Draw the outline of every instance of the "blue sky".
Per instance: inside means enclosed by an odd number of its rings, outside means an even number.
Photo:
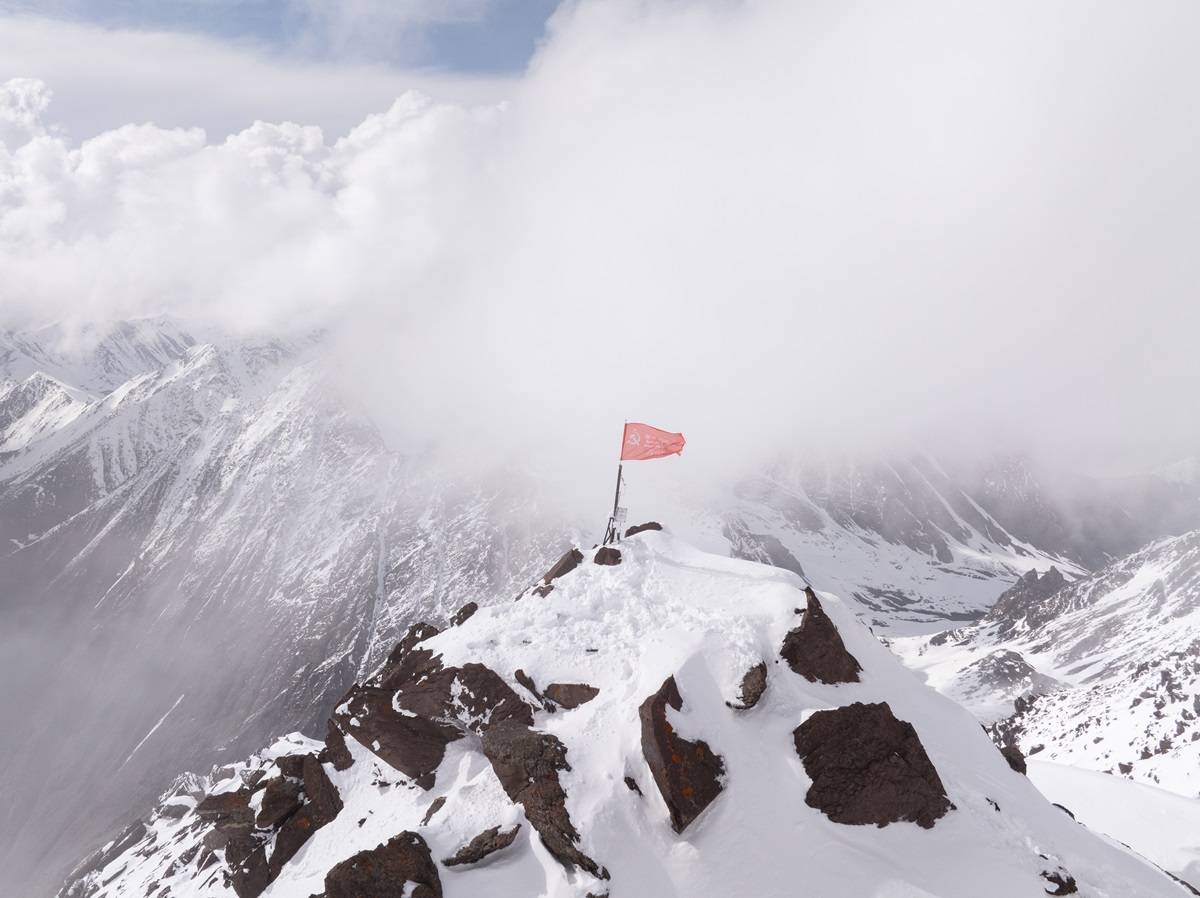
[[[522,71],[543,32],[544,24],[560,0],[0,0],[0,13],[16,13],[111,28],[196,34],[236,44],[249,44],[287,56],[328,61],[350,61],[475,74],[507,74]]]

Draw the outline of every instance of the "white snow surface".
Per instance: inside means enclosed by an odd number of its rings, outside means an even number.
[[[1080,822],[1125,844],[1164,869],[1200,889],[1200,800],[1186,798],[1156,787],[1081,768],[1032,760],[1028,764],[1028,776],[1049,800],[1069,809]]]
[[[347,739],[356,762],[343,773],[325,765],[346,806],[332,823],[317,831],[264,894],[269,898],[307,898],[320,892],[329,867],[408,829],[421,833],[437,859],[447,858],[475,834],[494,825],[524,824],[514,845],[480,865],[439,869],[447,898],[582,898],[588,892],[622,898],[813,896],[817,898],[1012,898],[1045,894],[1041,871],[1064,867],[1088,898],[1147,898],[1185,895],[1184,889],[1134,853],[1081,827],[1043,798],[1031,781],[1011,770],[969,712],[922,684],[834,595],[822,594],[823,605],[863,670],[861,683],[832,686],[809,683],[778,660],[779,645],[807,603],[798,577],[784,570],[700,552],[667,533],[648,532],[622,542],[623,563],[613,568],[586,562],[557,581],[551,594],[482,608],[465,623],[424,642],[449,665],[482,662],[516,687],[512,672],[521,667],[543,686],[552,682],[586,682],[600,689],[597,698],[571,711],[536,712],[536,725],[564,742],[571,771],[561,774],[571,818],[582,834],[581,849],[612,872],[611,883],[566,870],[550,857],[501,787],[471,735],[451,744],[431,792],[421,790],[352,739]],[[810,781],[794,749],[791,732],[810,712],[857,702],[887,702],[897,717],[912,723],[956,807],[927,830],[908,822],[879,827],[838,825],[804,802]],[[642,754],[638,707],[674,674],[685,705],[670,721],[685,739],[703,738],[725,761],[724,791],[682,835],[675,834]],[[173,820],[158,810],[149,820],[144,837],[90,876],[97,898],[142,894],[152,880],[170,888],[173,898],[227,895],[217,866],[198,872],[194,857],[180,861],[206,832],[191,812]],[[763,659],[768,663],[768,691],[750,711],[731,710],[743,672]],[[277,746],[242,765],[254,769],[284,751]],[[438,796],[447,803],[424,827],[421,819]],[[642,798],[624,786],[626,775],[641,785]]]

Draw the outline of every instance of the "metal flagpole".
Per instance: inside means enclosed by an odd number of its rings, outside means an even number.
[[[603,544],[607,545],[617,539],[617,518],[619,506],[619,501],[622,479],[623,463],[619,463],[615,490],[613,511],[610,517]]]

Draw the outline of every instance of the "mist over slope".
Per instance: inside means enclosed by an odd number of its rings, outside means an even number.
[[[3,713],[20,723],[0,736],[10,762],[0,776],[19,800],[4,811],[5,872],[19,889],[51,884],[87,849],[157,794],[180,772],[243,756],[274,736],[298,728],[316,737],[330,702],[382,658],[411,622],[423,616],[444,617],[461,603],[514,595],[547,552],[598,534],[612,471],[596,477],[591,515],[532,471],[516,465],[468,478],[436,456],[395,452],[345,383],[330,374],[322,339],[262,341],[201,332],[162,318],[131,320],[69,342],[56,329],[6,334],[0,347],[0,573],[4,658]],[[1007,460],[981,478],[955,477],[926,454],[880,462],[778,461],[755,476],[706,493],[668,476],[657,485],[648,468],[629,473],[632,508],[672,508],[681,529],[719,553],[766,562],[843,591],[848,605],[881,633],[930,632],[975,619],[1021,574],[1054,566],[1083,575],[1085,563],[1066,523],[1077,518]],[[43,788],[48,758],[72,800]],[[1157,533],[1164,521],[1150,518],[1125,523]]]

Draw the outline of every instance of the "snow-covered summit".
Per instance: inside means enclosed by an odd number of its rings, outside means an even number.
[[[154,812],[93,857],[63,890],[71,898],[169,894],[174,898],[227,895],[228,882],[241,898],[416,896],[660,898],[666,896],[1012,896],[1079,893],[1100,898],[1187,895],[1184,887],[1125,848],[1095,836],[1045,799],[997,750],[968,713],[923,685],[833,595],[808,592],[792,572],[699,552],[670,534],[650,529],[626,538],[617,549],[571,550],[514,603],[464,607],[444,630],[416,624],[375,675],[357,685],[333,708],[324,745],[294,735],[241,763],[173,788]]]

